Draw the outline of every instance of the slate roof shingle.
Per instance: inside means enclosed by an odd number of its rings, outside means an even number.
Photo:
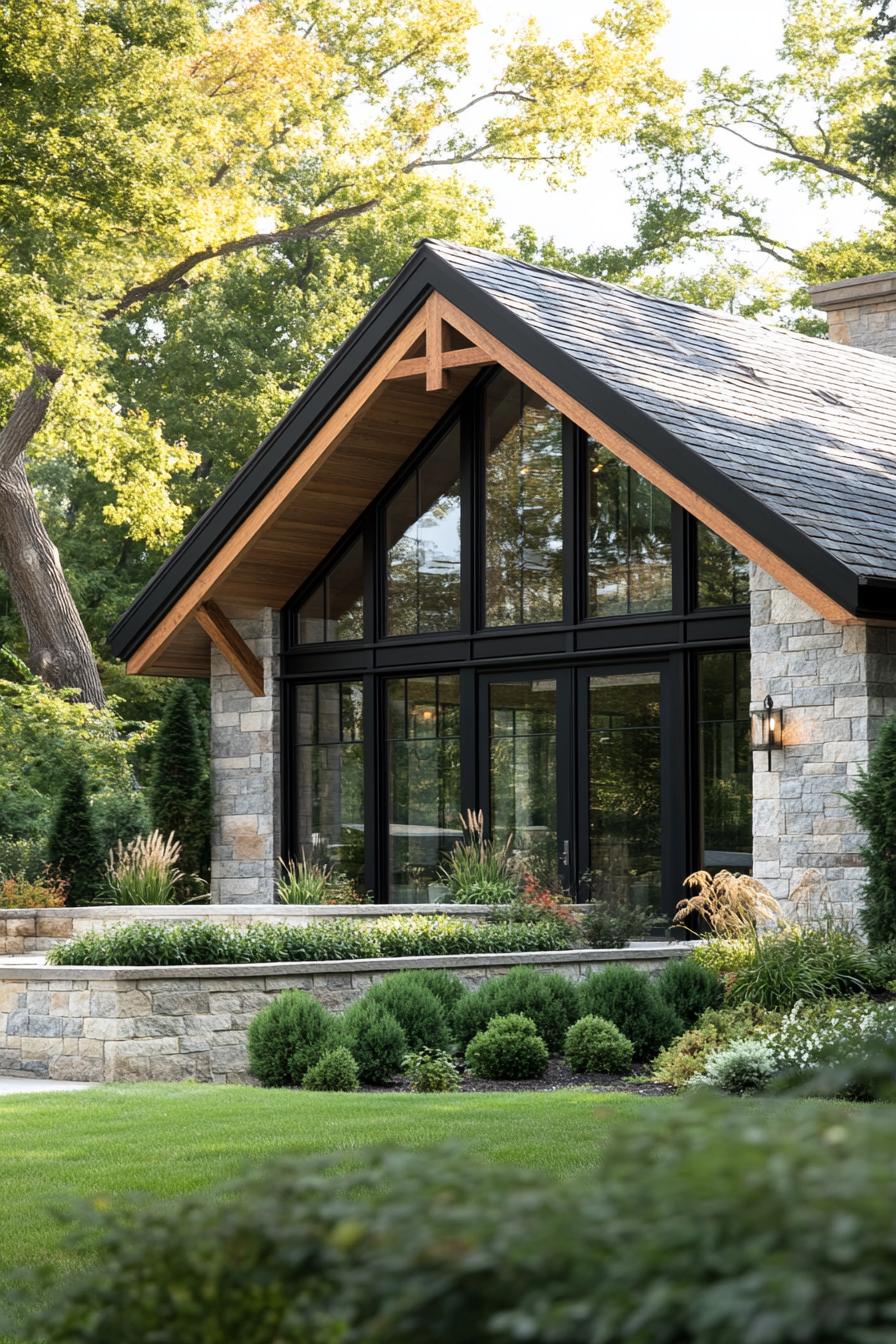
[[[426,246],[557,347],[566,352],[706,460],[859,575],[896,580],[896,362],[892,358],[761,325],[754,321],[641,293],[625,287],[538,267],[469,247],[427,240]]]

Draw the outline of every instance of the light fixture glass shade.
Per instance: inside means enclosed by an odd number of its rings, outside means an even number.
[[[782,748],[783,710],[775,707],[771,696],[767,695],[762,709],[751,712],[751,750],[770,752]]]

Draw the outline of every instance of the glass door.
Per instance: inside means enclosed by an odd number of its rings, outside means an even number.
[[[569,670],[554,672],[537,674],[483,675],[480,680],[480,740],[487,747],[481,756],[480,794],[490,834],[501,843],[511,836],[513,846],[537,877],[570,883],[570,797],[571,687]]]
[[[663,706],[667,668],[653,667],[648,669],[601,671],[587,669],[580,673],[579,692],[580,739],[584,746],[578,802],[580,885],[580,897],[661,910],[668,885],[668,871],[676,859],[670,852],[670,823],[681,808],[670,797],[669,752],[663,751],[664,723]]]

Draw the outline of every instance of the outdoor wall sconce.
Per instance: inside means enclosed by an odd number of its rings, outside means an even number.
[[[751,746],[753,751],[765,751],[768,756],[768,768],[771,769],[771,753],[782,748],[783,711],[774,707],[773,698],[766,694],[762,709],[751,712]]]

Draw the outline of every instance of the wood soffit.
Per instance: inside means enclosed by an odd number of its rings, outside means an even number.
[[[263,605],[280,609],[402,465],[483,365],[500,364],[824,617],[833,621],[854,623],[857,618],[643,452],[441,295],[433,293],[296,457],[128,660],[130,674],[208,676],[210,643],[214,643],[251,689],[260,674],[245,658],[253,657],[229,619],[251,614]]]

